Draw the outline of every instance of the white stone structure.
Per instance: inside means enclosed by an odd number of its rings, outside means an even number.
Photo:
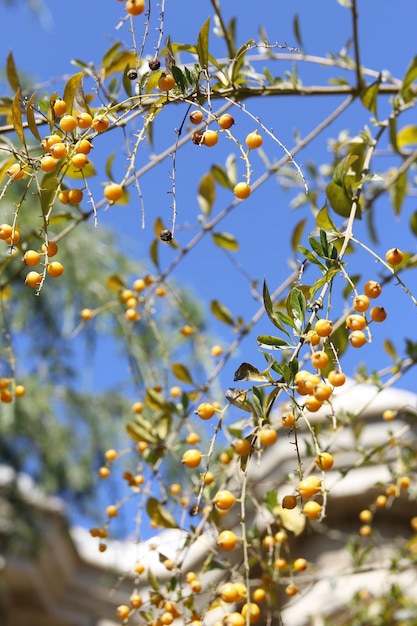
[[[132,580],[121,575],[132,570],[133,563],[139,560],[151,567],[153,572],[162,582],[170,576],[158,559],[158,549],[150,550],[150,543],[158,544],[162,553],[175,559],[184,542],[185,533],[177,530],[162,531],[156,538],[135,547],[132,543],[110,542],[106,553],[97,553],[97,545],[85,530],[66,527],[61,502],[44,498],[31,484],[21,480],[17,487],[33,509],[40,523],[41,535],[37,554],[29,553],[22,549],[4,554],[0,562],[3,612],[0,623],[5,626],[111,626],[116,623],[115,606],[126,602],[132,590]],[[342,614],[344,606],[357,590],[365,588],[377,594],[383,593],[393,580],[417,596],[417,571],[410,569],[394,576],[387,572],[387,554],[395,538],[411,536],[410,518],[417,515],[417,502],[405,497],[396,498],[391,508],[386,508],[378,518],[379,548],[373,555],[372,570],[354,573],[345,550],[346,536],[358,529],[358,512],[369,505],[379,492],[378,483],[390,480],[389,469],[375,457],[374,464],[351,469],[344,478],[338,469],[355,466],[361,456],[351,427],[337,429],[332,438],[331,447],[336,469],[327,473],[327,486],[330,492],[326,510],[325,533],[313,527],[293,540],[292,546],[317,567],[321,575],[306,574],[300,595],[291,600],[280,597],[284,609],[276,612],[275,624],[279,624],[279,612],[284,626],[320,626],[322,614]],[[339,390],[333,402],[335,413],[351,413],[362,426],[360,437],[361,445],[384,445],[389,437],[402,436],[417,444],[417,395],[397,389],[378,391],[374,386],[350,382]],[[283,435],[274,446],[263,454],[261,463],[252,465],[249,476],[250,487],[261,503],[265,492],[276,486],[281,496],[289,472],[294,470],[294,450]],[[206,534],[199,538],[183,556],[183,571],[197,570],[217,541]],[[197,603],[204,606],[213,587],[220,579],[222,570],[213,570],[203,576],[203,591]],[[257,525],[261,532],[269,520],[267,511],[248,511],[247,525]],[[0,548],[10,531],[4,502],[0,501]],[[206,615],[204,623],[210,626],[230,607],[220,607]],[[380,418],[387,407],[398,412],[396,419],[388,424]],[[2,470],[0,474],[0,494],[14,478]],[[231,513],[225,519],[239,534],[239,518]],[[312,422],[330,418],[324,410],[311,416]],[[146,599],[149,591],[145,584],[138,592]],[[115,587],[118,573],[120,580]]]

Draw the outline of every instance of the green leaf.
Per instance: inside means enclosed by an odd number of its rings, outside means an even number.
[[[181,363],[173,363],[171,366],[171,370],[175,377],[179,380],[186,383],[193,384],[193,380],[186,366]]]
[[[323,270],[326,270],[326,266],[309,250],[303,246],[298,246],[298,248],[308,261],[317,265]]]
[[[263,348],[270,349],[276,349],[283,350],[290,349],[293,347],[284,340],[280,338],[274,336],[268,335],[259,335],[257,339],[258,346]]]
[[[263,287],[263,300],[266,313],[271,322],[280,330],[290,336],[288,332],[285,328],[278,314],[274,310],[272,301],[270,295],[266,280],[264,280]],[[291,324],[292,326],[292,319]]]
[[[170,412],[165,412],[158,420],[156,426],[153,430],[156,434],[159,440],[164,443],[171,431],[172,419]]]
[[[413,125],[408,125],[399,130],[396,136],[396,145],[400,148],[411,145],[417,144],[417,126]]]
[[[211,169],[211,172],[216,182],[226,189],[233,189],[234,186],[225,170],[221,166],[214,164]]]
[[[397,351],[393,343],[389,339],[385,339],[384,342],[383,347],[385,351],[391,358],[394,362],[397,362],[399,358],[398,355]]]
[[[226,171],[232,188],[236,185],[237,181],[237,170],[236,157],[235,153],[231,153],[227,158],[226,161]]]
[[[158,392],[151,388],[147,388],[145,395],[145,402],[151,409],[156,410],[162,410],[166,409],[167,404],[162,395]]]
[[[304,232],[305,226],[307,222],[307,218],[303,218],[302,220],[298,222],[293,230],[291,237],[291,248],[294,254],[296,253],[299,244],[301,239]]]
[[[361,92],[360,97],[362,104],[377,117],[377,98],[379,90],[380,82],[381,82],[380,77],[378,80],[369,86]]]
[[[40,189],[39,194],[40,201],[43,212],[45,216],[50,210],[52,205],[55,198],[57,181],[56,182],[56,177],[54,172],[50,172],[52,173],[45,174],[40,182],[39,189]]]
[[[80,72],[70,77],[65,85],[63,95],[63,99],[66,103],[68,112],[72,111],[75,95],[77,91],[79,85],[85,74],[84,72]]]
[[[129,436],[133,441],[139,442],[143,441],[152,444],[157,444],[157,439],[152,435],[150,431],[137,424],[133,422],[131,422],[126,425],[126,430]]]
[[[154,239],[151,244],[150,246],[149,255],[151,260],[157,269],[159,269],[159,239]]]
[[[105,78],[107,78],[113,73],[117,73],[121,72],[128,66],[135,66],[137,58],[133,51],[123,50],[117,52],[109,62],[106,67],[103,66]]]
[[[343,188],[332,181],[327,185],[326,190],[326,195],[333,210],[339,215],[343,217],[348,217],[350,214],[352,206],[352,201],[346,193]]]
[[[149,517],[154,524],[154,525],[165,528],[179,528],[179,527],[174,518],[163,506],[156,498],[151,497],[147,500],[146,507],[146,511]]]
[[[232,83],[236,83],[238,81],[239,77],[240,70],[244,62],[246,54],[254,42],[255,40],[251,39],[241,46],[237,52],[234,60],[232,66],[231,79]]]
[[[41,139],[36,122],[35,115],[35,104],[34,106],[35,98],[35,94],[34,92],[28,101],[26,109],[26,115],[29,128],[36,139],[41,143]]]
[[[123,289],[124,289],[126,285],[125,284],[123,280],[117,275],[113,274],[108,277],[108,278],[106,282],[106,287],[111,290],[117,293]]]
[[[399,215],[404,201],[407,193],[408,184],[407,183],[407,171],[402,172],[393,185],[390,186],[390,192],[391,200],[396,215]]]
[[[253,408],[248,398],[248,394],[246,390],[238,388],[228,388],[225,394],[226,399],[233,405],[247,412],[251,413],[253,412]]]
[[[316,218],[316,226],[320,229],[328,230],[337,232],[337,229],[329,215],[327,201],[322,209],[317,213]]]
[[[410,228],[414,235],[417,237],[417,210],[411,214],[409,224],[410,222]]]
[[[6,66],[6,71],[7,77],[9,84],[14,92],[20,91],[20,84],[12,52],[10,51],[7,57]]]
[[[26,142],[25,140],[23,127],[21,110],[20,103],[20,89],[18,89],[13,100],[12,107],[12,118],[14,129],[22,143],[26,146]]]
[[[233,326],[235,325],[234,319],[229,309],[217,300],[213,300],[210,304],[210,309],[213,315],[220,321],[226,324]]]
[[[106,160],[105,167],[105,172],[107,177],[110,181],[114,181],[114,179],[112,171],[112,167],[114,160],[116,156],[116,152],[111,152]]]
[[[295,329],[298,333],[301,333],[303,328],[306,308],[306,300],[303,292],[299,287],[294,287],[288,295],[287,300],[287,311],[294,321],[294,325]]]
[[[261,372],[254,366],[249,363],[243,362],[234,373],[234,382],[250,381],[253,382],[263,382],[271,380],[268,376]]]
[[[96,171],[91,161],[89,161],[81,170],[73,165],[71,161],[65,171],[65,176],[66,176],[72,179],[83,179],[91,177],[96,175]]]
[[[187,82],[185,77],[183,73],[178,66],[174,65],[172,67],[172,73],[176,83],[182,93],[184,94],[186,90],[186,86]]]
[[[212,233],[212,238],[215,244],[221,248],[232,251],[238,251],[239,247],[239,243],[232,234],[223,232],[224,233]]]
[[[200,65],[202,69],[208,69],[209,51],[209,36],[210,20],[210,16],[204,23],[200,30],[198,37],[197,44],[197,53]]]
[[[199,183],[198,190],[198,200],[202,213],[207,217],[209,217],[215,200],[215,183],[213,175],[209,173],[204,174]]]
[[[405,103],[410,102],[415,97],[412,86],[417,79],[417,56],[415,56],[408,67],[401,86],[400,95],[403,99]]]

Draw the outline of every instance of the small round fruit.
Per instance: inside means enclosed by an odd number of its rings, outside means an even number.
[[[315,326],[315,330],[319,337],[327,337],[331,334],[332,330],[332,321],[331,321],[327,319],[321,319],[316,322]]]
[[[48,155],[43,157],[42,158],[40,162],[40,166],[43,171],[47,173],[52,172],[55,168],[57,164],[57,161],[51,156]]]
[[[304,403],[304,408],[308,410],[310,412],[317,412],[322,406],[322,401],[318,400],[314,395],[308,395]]]
[[[257,603],[262,602],[266,599],[266,592],[264,588],[260,587],[258,587],[253,591],[252,595],[252,599]]]
[[[126,605],[121,605],[117,607],[116,612],[117,616],[120,620],[124,620],[129,616],[130,612],[130,607]]]
[[[360,527],[359,532],[360,536],[364,537],[368,537],[371,536],[372,532],[372,527],[369,525],[365,524]]]
[[[373,514],[371,510],[367,509],[364,509],[360,511],[359,516],[359,520],[364,523],[369,523],[371,522],[373,518]]]
[[[247,616],[249,616],[249,623],[254,624],[258,621],[261,615],[261,611],[259,606],[253,602],[248,602],[242,606],[241,613],[247,624]]]
[[[247,439],[239,438],[232,443],[232,446],[236,454],[240,455],[238,456],[243,456],[247,455],[250,451],[251,447],[250,443]]]
[[[69,204],[69,190],[61,190],[58,194],[58,198],[61,203],[65,205]]]
[[[218,120],[218,123],[221,128],[225,130],[231,128],[231,126],[235,124],[235,121],[231,114],[222,114]]]
[[[397,411],[388,409],[384,411],[382,415],[383,420],[387,421],[391,421],[394,420],[397,415]]]
[[[270,446],[274,444],[277,440],[278,436],[276,430],[275,430],[269,426],[264,426],[259,430],[258,435],[260,442],[265,446]]]
[[[305,558],[299,557],[301,558],[298,558],[294,561],[293,566],[294,570],[298,572],[301,572],[306,570],[308,566],[308,562]]]
[[[387,314],[385,309],[383,308],[385,307],[376,306],[371,309],[370,313],[371,319],[375,322],[383,322],[387,318]]]
[[[235,611],[235,612],[230,613],[226,614],[221,622],[222,626],[245,626],[246,622],[245,618],[239,613]]]
[[[123,187],[119,184],[112,182],[108,184],[107,184],[104,189],[104,195],[106,199],[112,202],[116,202],[122,197],[123,193]]]
[[[359,330],[363,330],[366,326],[366,319],[363,315],[355,314],[350,314],[346,319],[346,327],[350,330],[354,331]]]
[[[292,495],[287,495],[283,497],[282,502],[282,507],[285,509],[294,509],[297,505],[297,500],[296,496]]]
[[[373,299],[379,297],[382,291],[381,284],[376,281],[372,280],[365,282],[364,288],[364,292],[367,297]]]
[[[295,416],[291,413],[287,413],[289,414],[284,414],[281,419],[282,423],[282,425],[286,428],[291,428],[295,423]]]
[[[237,542],[237,538],[234,532],[227,530],[223,530],[219,535],[217,539],[217,545],[222,549],[226,551],[232,551],[236,546]]]
[[[78,204],[82,201],[83,197],[83,191],[79,189],[75,188],[68,191],[68,200],[69,204],[73,205],[77,205]]]
[[[30,271],[26,276],[25,283],[30,287],[35,288],[39,287],[42,281],[42,274],[35,271]]]
[[[81,129],[86,129],[90,127],[92,123],[92,117],[89,113],[85,112],[84,112],[77,114],[76,118],[77,122],[77,126]]]
[[[106,131],[108,128],[110,123],[108,118],[104,115],[98,115],[94,117],[92,122],[92,126],[95,131],[100,133]]]
[[[59,125],[62,130],[67,133],[71,132],[75,129],[77,125],[77,121],[75,117],[71,115],[67,114],[60,119]]]
[[[117,459],[117,451],[113,449],[108,449],[107,451],[106,449],[104,456],[107,461],[112,462]]]
[[[404,256],[402,251],[397,248],[392,248],[386,252],[385,259],[386,257],[387,262],[393,266],[395,266],[399,265],[402,261]]]
[[[115,505],[109,505],[106,510],[106,514],[109,518],[113,518],[118,516],[118,507]]]
[[[323,452],[316,456],[315,462],[318,468],[324,471],[326,471],[330,470],[333,466],[334,462],[334,458],[333,457],[330,453],[326,452]]]
[[[137,16],[143,13],[145,9],[145,4],[144,0],[127,0],[125,7],[126,11],[131,15],[133,16]]]
[[[259,148],[262,144],[263,143],[263,139],[261,135],[259,134],[257,130],[255,130],[247,135],[246,140],[245,139],[247,146],[251,149],[255,149]]]
[[[284,558],[281,557],[276,559],[275,560],[273,564],[275,569],[279,570],[280,571],[286,569],[286,568],[288,564],[287,560]]]
[[[302,479],[298,484],[297,488],[298,492],[303,499],[308,499],[312,497],[321,491],[322,484],[320,479],[315,476],[309,476],[309,477]]]
[[[357,330],[359,331],[353,331],[349,336],[349,340],[352,347],[359,348],[366,344],[366,340],[367,342],[365,332]]]
[[[320,342],[320,337],[315,330],[310,330],[306,335],[305,339],[306,343],[310,344],[312,347],[317,346]]]
[[[182,462],[186,467],[191,468],[196,468],[201,463],[202,455],[200,451],[196,449],[190,449],[183,453]]]
[[[82,169],[89,163],[88,159],[86,155],[82,153],[77,153],[72,157],[71,161],[73,166],[77,169]]]
[[[48,258],[50,258],[56,255],[58,251],[58,245],[54,242],[49,240],[47,244],[43,243],[41,249],[43,253],[48,253]]]
[[[317,351],[312,354],[311,358],[311,362],[312,366],[316,369],[321,369],[325,368],[328,364],[329,362],[329,358],[326,352],[322,351]]]
[[[24,255],[23,259],[25,263],[25,264],[31,267],[38,265],[40,261],[40,254],[34,250],[27,250]]]
[[[222,585],[220,589],[220,596],[223,601],[227,603],[233,603],[239,600],[238,591],[234,583],[229,582]]]
[[[132,607],[136,609],[141,607],[142,605],[142,597],[138,594],[135,593],[131,595],[129,599],[129,602]]]
[[[217,508],[223,511],[228,511],[234,504],[236,500],[235,496],[228,490],[224,489],[217,492],[213,500],[213,501]]]
[[[50,151],[55,160],[56,159],[60,159],[67,155],[67,147],[65,143],[61,142],[52,145]]]
[[[215,413],[215,410],[212,404],[206,402],[201,404],[200,404],[196,411],[196,414],[203,420],[208,420],[212,418]]]
[[[65,101],[61,99],[56,99],[53,105],[53,110],[56,116],[60,116],[65,115],[65,114],[67,110],[67,106]]]
[[[318,502],[314,501],[309,501],[305,503],[303,507],[303,511],[306,517],[311,520],[318,520],[321,515],[322,511],[322,507]]]
[[[58,277],[62,275],[64,271],[64,266],[59,262],[56,261],[49,264],[48,265],[47,270],[49,275],[53,278],[54,278]]]
[[[98,474],[101,479],[105,479],[109,477],[110,475],[110,469],[108,468],[109,467],[103,466],[99,468],[98,473]]]
[[[248,183],[244,182],[238,182],[234,187],[233,191],[236,198],[243,200],[248,198],[250,196],[251,190],[250,186]]]
[[[293,583],[289,583],[286,587],[285,590],[285,594],[290,597],[295,596],[299,591],[298,587]]]
[[[211,348],[211,352],[212,356],[217,357],[221,356],[223,354],[223,350],[221,346],[219,345],[215,345]]]
[[[162,91],[166,91],[166,92],[170,90],[174,87],[175,83],[175,80],[173,76],[164,72],[162,72],[158,80],[158,88]]]
[[[202,142],[205,146],[210,147],[211,147],[215,146],[218,142],[218,135],[217,131],[214,131],[209,129],[204,132],[202,138]]]
[[[21,180],[24,176],[25,172],[24,171],[19,163],[14,163],[8,168],[6,172],[9,177],[16,181]]]
[[[387,497],[384,495],[380,495],[376,498],[375,503],[375,505],[379,508],[383,508],[386,506],[387,502]]]
[[[360,312],[364,312],[369,308],[370,304],[368,296],[367,296],[363,294],[356,296],[353,301],[353,307],[356,311]]]
[[[86,139],[82,139],[76,144],[75,151],[77,153],[89,154],[89,153],[93,147],[93,146],[90,141]]]
[[[314,387],[313,394],[317,401],[323,402],[327,401],[330,397],[333,391],[332,387],[323,382],[320,382],[319,384]]]
[[[334,387],[338,387],[344,385],[346,381],[346,377],[344,373],[340,370],[333,370],[328,373],[328,380]]]
[[[202,111],[201,111],[197,109],[197,110],[192,111],[189,116],[189,119],[192,124],[197,125],[201,123],[203,121],[204,117]]]

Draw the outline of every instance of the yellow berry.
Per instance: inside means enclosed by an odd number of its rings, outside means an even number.
[[[236,500],[235,496],[228,490],[224,489],[217,492],[213,500],[213,501],[217,508],[223,511],[228,511],[232,507]]]
[[[329,358],[326,352],[322,351],[317,351],[312,354],[311,359],[312,366],[316,369],[321,369],[325,368],[328,364],[329,362]]]
[[[53,105],[53,109],[56,116],[61,116],[65,114],[67,110],[67,106],[65,101],[61,99],[56,99]]]
[[[251,189],[249,184],[245,182],[238,182],[234,187],[233,191],[236,198],[243,200],[248,198],[251,192]]]
[[[24,259],[25,264],[31,267],[38,265],[40,261],[40,254],[34,250],[27,250],[24,255],[23,259]]]
[[[112,202],[115,202],[121,198],[123,194],[123,187],[119,184],[113,182],[107,184],[104,189],[104,195],[106,199]]]
[[[23,178],[25,173],[20,164],[18,163],[14,163],[8,168],[6,172],[9,177],[16,181],[21,179]]]
[[[376,281],[372,280],[365,282],[364,288],[364,292],[367,297],[372,299],[376,298],[380,295],[382,290],[381,285]]]
[[[115,505],[111,505],[107,507],[106,512],[106,513],[109,518],[113,518],[118,516],[118,507]]]
[[[278,436],[276,430],[275,430],[269,426],[264,426],[258,431],[258,435],[259,439],[262,444],[262,445],[267,446],[273,445],[276,441]]]
[[[60,159],[67,155],[67,147],[65,143],[61,142],[52,145],[50,151],[55,160],[56,159]]]
[[[295,418],[293,414],[291,413],[287,413],[289,414],[284,414],[281,419],[282,423],[282,425],[286,428],[290,428],[294,425],[295,421]]]
[[[316,457],[315,461],[317,466],[322,470],[326,471],[332,468],[334,463],[334,459],[332,455],[330,453],[326,452],[322,452],[317,456]]]
[[[303,499],[308,499],[321,491],[322,486],[321,481],[318,477],[314,476],[309,476],[309,477],[302,479],[298,484],[297,488],[298,492]]]
[[[202,111],[198,110],[195,110],[191,112],[189,116],[190,121],[192,124],[197,125],[201,123],[203,119],[203,115]]]
[[[208,147],[212,147],[216,145],[218,142],[218,135],[217,131],[210,130],[206,130],[203,134],[202,139],[202,143]]]
[[[222,114],[218,120],[218,122],[219,126],[223,129],[229,129],[235,122],[234,118],[229,114]]]
[[[54,278],[58,277],[62,275],[64,271],[64,269],[63,265],[59,262],[54,261],[56,262],[49,263],[47,269],[49,275]]]
[[[218,357],[222,355],[223,354],[223,350],[221,346],[217,345],[215,345],[211,348],[211,352],[212,356]]]
[[[92,126],[95,131],[99,133],[106,131],[108,128],[110,123],[108,118],[104,115],[98,115],[93,118],[92,122]]]
[[[299,591],[298,587],[293,583],[289,583],[286,587],[285,590],[286,596],[287,594],[290,598],[291,597],[297,594]]]
[[[52,172],[55,168],[57,164],[56,160],[51,156],[48,155],[43,157],[42,158],[40,162],[40,166],[43,171],[47,173]]]
[[[330,397],[333,391],[332,387],[323,382],[320,383],[314,387],[313,394],[317,401],[323,402],[327,401]]]
[[[124,620],[129,616],[130,612],[130,607],[126,605],[121,605],[117,607],[116,612],[117,616],[120,620]]]
[[[307,518],[311,520],[315,520],[319,518],[321,515],[322,511],[322,507],[318,502],[314,501],[309,501],[304,504],[303,508],[303,512]]]
[[[206,402],[201,404],[200,404],[196,411],[196,414],[203,420],[207,420],[212,419],[210,418],[214,416],[215,410],[212,404]]]
[[[81,139],[76,145],[75,148],[75,152],[78,153],[88,154],[91,150],[93,146],[89,140],[85,139]]]
[[[263,143],[263,139],[261,135],[259,134],[257,130],[255,130],[247,135],[246,140],[245,139],[247,146],[251,149],[255,149],[259,148],[262,144]]]
[[[224,551],[229,551],[234,549],[237,543],[237,537],[232,531],[228,530],[223,530],[219,535],[217,539],[217,543],[221,549],[226,550]]]
[[[349,340],[352,346],[352,347],[359,348],[363,346],[366,342],[366,336],[364,332],[362,331],[356,330],[358,331],[353,331],[349,336]]]
[[[356,296],[353,301],[353,307],[356,311],[360,312],[364,312],[369,308],[370,304],[368,296],[367,296],[363,294]]]
[[[293,566],[294,570],[301,572],[306,570],[308,566],[308,561],[304,558],[298,558],[294,561]]]
[[[144,0],[127,0],[125,7],[126,11],[131,15],[133,16],[137,16],[143,13],[145,9],[145,4]]]
[[[252,602],[248,602],[244,604],[241,610],[241,613],[246,622],[248,615],[249,617],[249,623],[252,624],[256,623],[259,619],[261,615],[261,612],[259,607],[256,603]]]
[[[328,379],[331,384],[335,387],[338,387],[343,385],[346,381],[346,377],[344,373],[342,371],[338,370],[333,370],[328,373]]]
[[[366,327],[366,319],[363,315],[355,314],[350,314],[346,319],[346,326],[348,329],[353,331],[362,330]]]
[[[304,403],[304,407],[310,412],[316,412],[321,408],[322,404],[323,403],[319,400],[313,395],[308,395]]]
[[[394,266],[398,265],[402,262],[403,258],[403,254],[402,251],[397,248],[393,248],[389,250],[386,253],[385,257],[388,263]]]
[[[75,129],[77,125],[77,121],[75,117],[71,115],[67,114],[60,119],[59,125],[62,130],[67,133],[71,132]]]
[[[388,409],[383,412],[382,416],[385,421],[391,421],[396,418],[397,412],[398,411],[396,411]]]
[[[243,456],[247,455],[250,451],[251,447],[250,443],[247,439],[239,438],[232,443],[232,446],[236,454],[240,455],[238,456]]]
[[[40,285],[42,281],[42,274],[35,271],[30,271],[26,276],[25,283],[30,287],[35,288],[39,286],[41,286]]]
[[[191,468],[195,468],[199,465],[201,461],[202,455],[200,451],[196,449],[191,449],[189,450],[188,450],[184,453],[182,458],[182,462],[186,467]]]
[[[132,607],[136,609],[141,607],[142,605],[142,597],[138,594],[135,593],[131,595],[129,599],[129,602]]]
[[[77,169],[82,169],[89,163],[88,159],[86,155],[82,153],[75,153],[71,160],[73,166]]]
[[[85,112],[84,112],[77,114],[76,118],[77,124],[77,126],[81,129],[86,129],[90,127],[92,123],[92,117],[89,113]]]

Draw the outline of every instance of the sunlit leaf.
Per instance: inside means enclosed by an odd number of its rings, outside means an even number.
[[[157,444],[157,439],[151,434],[150,430],[145,429],[144,427],[133,422],[131,422],[126,425],[126,430],[129,436],[133,441],[140,442],[144,442],[152,444]]]
[[[72,111],[75,95],[77,91],[80,82],[83,78],[85,74],[84,72],[80,72],[70,77],[65,85],[63,95],[63,99],[66,103],[67,107],[67,111],[70,113]]]
[[[394,345],[391,341],[390,339],[385,339],[383,345],[385,352],[391,357],[394,362],[398,361],[398,354],[396,349]]]
[[[296,536],[299,536],[304,530],[306,523],[306,517],[300,513],[300,509],[296,508],[292,509],[286,509],[278,505],[274,510],[274,515],[279,515],[283,527],[287,530],[291,532]]]
[[[337,231],[337,229],[329,215],[327,203],[325,203],[324,207],[317,213],[316,218],[316,226],[320,229],[328,230]]]
[[[200,65],[202,69],[206,69],[208,67],[209,53],[209,38],[210,20],[210,16],[204,23],[200,30],[198,37],[197,44],[197,53]]]
[[[380,83],[380,79],[379,79],[361,92],[360,97],[362,104],[377,117],[377,98],[379,90]]]
[[[296,253],[298,245],[299,245],[301,239],[304,232],[305,226],[307,222],[307,218],[304,218],[298,222],[294,228],[291,235],[291,248],[294,254]]]
[[[410,222],[410,228],[414,235],[417,236],[417,210],[411,214],[409,224]]]
[[[193,384],[193,380],[191,375],[188,369],[184,364],[180,363],[173,363],[171,366],[171,370],[175,377],[179,380],[186,383]]]
[[[171,415],[168,411],[159,418],[154,431],[160,441],[164,442],[167,438],[171,431],[172,419]]]
[[[224,233],[212,233],[212,238],[215,244],[221,248],[232,251],[237,251],[239,248],[239,243],[232,234],[223,232]]]
[[[417,79],[417,56],[415,56],[408,67],[402,83],[400,93],[405,103],[410,102],[416,96],[413,92],[413,84]]]
[[[149,255],[151,260],[157,269],[158,267],[159,269],[159,238],[153,240],[150,246]]]
[[[105,77],[108,78],[112,73],[121,72],[128,66],[133,65],[131,66],[136,66],[137,57],[132,51],[124,50],[122,51],[118,51],[111,60],[106,67],[103,66]]]
[[[41,138],[38,130],[38,126],[36,122],[35,113],[35,94],[34,92],[28,101],[26,109],[26,116],[29,128],[36,139],[41,143]]]
[[[151,388],[147,388],[145,395],[145,402],[151,409],[156,410],[163,410],[166,408],[167,404],[162,395],[158,392]]]
[[[198,190],[198,200],[202,213],[207,217],[209,217],[215,200],[215,184],[213,175],[209,173],[204,174],[199,183]]]
[[[18,89],[15,96],[13,100],[12,109],[12,117],[14,129],[19,138],[24,145],[26,145],[24,134],[22,119],[21,109],[20,104],[20,89]]]
[[[147,500],[146,507],[146,511],[149,517],[155,526],[166,528],[179,528],[174,518],[163,506],[155,497],[151,497]]]
[[[326,195],[333,210],[339,215],[343,217],[348,217],[350,214],[352,206],[352,202],[342,187],[331,181],[326,188]]]
[[[248,399],[248,394],[246,390],[237,388],[228,388],[225,394],[226,399],[232,404],[237,407],[247,412],[252,413],[253,409],[252,405]]]
[[[410,145],[417,144],[417,126],[413,125],[407,125],[399,130],[396,136],[396,143],[399,148]]]
[[[229,178],[227,173],[220,165],[214,164],[211,169],[211,172],[216,182],[226,189],[233,189],[234,185]]]
[[[407,170],[401,173],[390,187],[390,193],[391,201],[395,212],[398,216],[400,214],[402,206],[406,196],[408,187],[408,174]]]
[[[234,326],[234,319],[231,313],[228,308],[223,305],[222,303],[217,300],[213,300],[210,304],[210,309],[213,315],[220,321],[224,323],[229,325]]]
[[[124,289],[126,285],[125,284],[123,280],[122,280],[118,275],[115,274],[111,275],[107,278],[106,283],[107,288],[113,291],[118,293],[120,290]]]
[[[276,349],[283,350],[290,349],[292,346],[288,344],[288,342],[280,338],[274,336],[268,335],[259,335],[257,339],[258,346],[268,349]]]
[[[91,161],[87,161],[89,162],[81,169],[75,167],[71,162],[65,170],[65,175],[72,179],[80,179],[89,178],[96,175],[96,171],[94,166]]]
[[[12,52],[10,51],[7,57],[6,65],[6,69],[7,79],[13,91],[13,92],[17,92],[20,88],[20,84]]]

